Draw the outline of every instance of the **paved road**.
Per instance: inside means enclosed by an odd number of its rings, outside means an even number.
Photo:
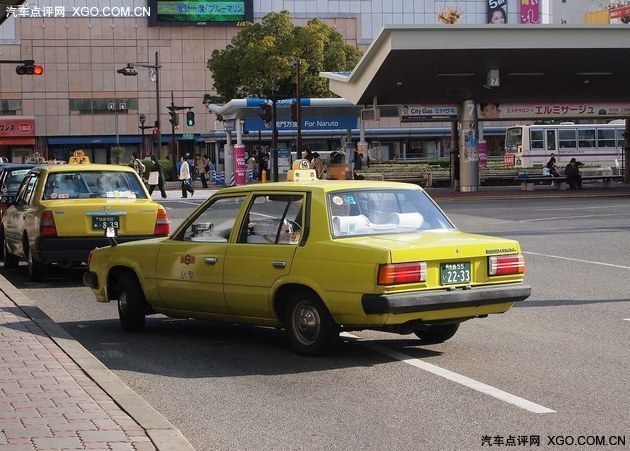
[[[581,440],[594,443],[606,440],[607,446],[572,447],[576,449],[610,449],[619,435],[630,447],[630,345],[630,299],[628,287],[630,268],[630,196],[611,198],[567,198],[459,201],[441,200],[440,204],[462,230],[514,237],[522,243],[527,259],[527,281],[534,287],[531,299],[506,314],[465,323],[455,337],[446,344],[420,347],[412,337],[373,332],[351,332],[331,358],[305,358],[291,353],[281,331],[160,317],[149,319],[146,331],[138,335],[121,333],[114,304],[98,305],[77,276],[61,276],[39,286],[27,282],[23,270],[5,273],[10,280],[117,375],[183,432],[196,449],[445,449],[479,449],[513,439],[515,443],[539,439],[543,448],[548,444]],[[176,206],[168,207],[172,217],[184,215]]]

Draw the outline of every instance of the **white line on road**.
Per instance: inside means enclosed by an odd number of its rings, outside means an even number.
[[[513,221],[518,223],[539,222],[546,221],[561,220],[580,219],[592,217],[599,218],[605,217],[620,216],[628,216],[630,213],[622,213],[616,214],[613,213],[609,214],[586,215],[572,216],[566,216],[550,217],[531,219]]]
[[[582,263],[594,264],[595,265],[605,266],[623,269],[630,269],[630,266],[617,265],[608,263],[592,261],[585,260],[572,258],[546,254],[531,252],[522,252],[525,254],[546,257],[572,261]]]
[[[477,391],[488,395],[534,413],[554,413],[555,411],[491,386],[459,374],[442,368],[380,345],[372,344],[367,341],[361,341],[364,345],[378,352],[410,365],[426,371],[467,387]],[[347,333],[341,335],[360,340],[360,337]]]
[[[630,321],[630,318],[624,318],[625,321]]]

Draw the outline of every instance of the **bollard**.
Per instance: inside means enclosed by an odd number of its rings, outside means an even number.
[[[266,170],[262,170],[261,173],[261,183],[266,183],[267,175]]]

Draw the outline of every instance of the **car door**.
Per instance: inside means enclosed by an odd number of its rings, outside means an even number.
[[[37,208],[34,195],[36,186],[39,179],[39,174],[35,173],[31,173],[25,179],[21,185],[16,196],[14,205],[7,209],[3,222],[4,234],[7,247],[14,255],[24,256],[23,237],[25,231],[33,235],[34,231],[39,220],[37,216]],[[29,236],[31,240],[35,238],[34,236]]]
[[[263,318],[272,318],[273,314],[270,305],[270,297],[271,289],[278,280],[290,273],[295,252],[303,237],[303,215],[306,197],[304,193],[274,194],[270,192],[252,195],[235,243],[229,244],[224,271],[224,286],[226,302],[231,313],[242,317]]]
[[[223,275],[229,239],[246,197],[245,195],[219,197],[197,214],[180,233],[170,239],[164,241],[160,248],[157,259],[157,267],[158,287],[161,299],[166,307],[173,310],[215,314],[228,314],[223,289]]]

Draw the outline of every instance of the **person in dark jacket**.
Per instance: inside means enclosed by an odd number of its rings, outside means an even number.
[[[574,157],[572,158],[565,168],[565,175],[567,179],[567,183],[569,184],[570,189],[582,189],[582,180],[581,175],[579,169],[579,164]]]
[[[556,164],[556,159],[554,155],[552,154],[549,160],[546,165],[547,170],[548,168],[549,175],[553,176],[554,177],[560,177],[560,175],[557,169]]]
[[[151,195],[154,189],[157,185],[161,193],[161,198],[167,198],[167,194],[166,194],[164,185],[165,181],[164,172],[160,162],[154,155],[151,155],[151,159],[154,165],[153,172],[158,172],[158,177],[157,184],[149,184],[149,192]]]

